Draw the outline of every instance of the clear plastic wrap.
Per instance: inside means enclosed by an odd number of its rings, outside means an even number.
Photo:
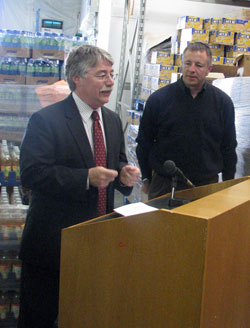
[[[231,98],[234,104],[235,108],[235,119],[237,139],[238,145],[236,150],[237,152],[238,159],[235,178],[237,178],[250,175],[250,91],[250,77],[231,77],[233,78],[220,79],[213,81],[213,84],[228,94]]]

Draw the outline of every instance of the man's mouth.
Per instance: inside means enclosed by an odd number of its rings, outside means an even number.
[[[112,92],[112,88],[105,88],[99,91],[102,93],[111,93]]]

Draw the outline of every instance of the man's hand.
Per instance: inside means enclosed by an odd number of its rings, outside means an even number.
[[[140,176],[140,170],[133,166],[127,165],[123,167],[120,173],[120,179],[121,183],[125,185],[130,187],[134,186],[137,182]]]
[[[114,170],[109,169],[99,166],[92,168],[89,169],[89,184],[95,187],[99,187],[104,188],[108,186],[110,182],[114,181],[117,176],[118,176],[118,172]]]

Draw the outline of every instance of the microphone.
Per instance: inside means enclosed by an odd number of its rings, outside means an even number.
[[[175,163],[171,160],[166,160],[163,165],[164,170],[166,174],[167,175],[171,177],[178,177],[182,180],[188,185],[193,188],[195,187],[193,183],[188,179],[187,179],[182,171],[177,167],[176,167]]]

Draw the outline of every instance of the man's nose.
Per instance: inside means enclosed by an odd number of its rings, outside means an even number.
[[[108,75],[106,81],[105,80],[106,85],[114,85],[114,78],[110,75]]]
[[[195,71],[196,65],[195,67],[195,63],[191,63],[191,66],[190,64],[189,69],[193,71],[194,69]]]

